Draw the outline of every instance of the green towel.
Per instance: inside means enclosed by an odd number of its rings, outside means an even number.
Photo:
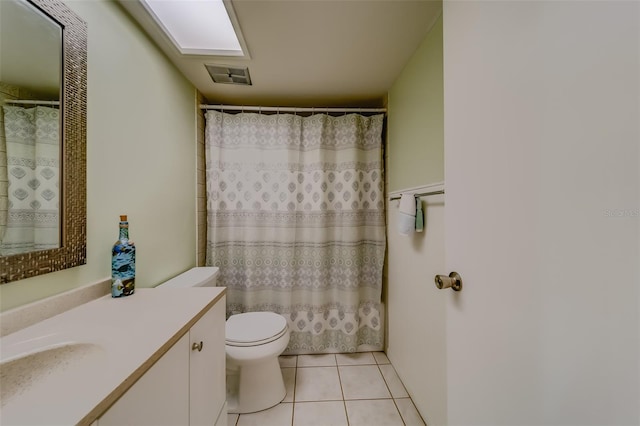
[[[420,197],[416,197],[416,213],[415,228],[416,232],[423,232],[424,226],[424,221],[422,209],[422,205]]]

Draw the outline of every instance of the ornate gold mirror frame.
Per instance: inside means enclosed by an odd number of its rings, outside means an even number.
[[[87,34],[87,24],[65,4],[57,0],[27,0],[61,25],[63,53],[61,106],[62,118],[62,140],[61,204],[60,209],[63,213],[61,220],[61,247],[52,249],[0,257],[0,284],[74,267],[86,263],[86,112]]]

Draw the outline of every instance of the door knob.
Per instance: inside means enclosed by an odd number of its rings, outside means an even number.
[[[203,348],[203,342],[201,341],[198,343],[194,342],[192,345],[192,350],[196,350],[201,351]]]
[[[462,291],[462,281],[461,277],[458,273],[454,271],[449,274],[449,276],[443,275],[435,275],[435,284],[438,289],[443,289],[450,288],[455,291]]]

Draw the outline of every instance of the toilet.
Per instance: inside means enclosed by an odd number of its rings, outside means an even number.
[[[227,398],[229,413],[249,413],[267,409],[280,403],[286,397],[286,391],[279,363],[278,357],[286,348],[289,342],[290,332],[285,318],[278,314],[270,312],[249,312],[230,316],[226,323]]]
[[[228,413],[249,413],[264,410],[280,403],[286,397],[286,391],[278,357],[286,348],[289,342],[290,332],[286,319],[281,315],[270,312],[249,312],[230,316],[226,323],[225,330],[227,404]],[[218,267],[195,267],[158,286],[164,288],[179,288],[215,286],[218,273]]]

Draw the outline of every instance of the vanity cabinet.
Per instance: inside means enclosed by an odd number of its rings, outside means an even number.
[[[226,392],[225,379],[225,297],[223,297],[191,327],[189,331],[176,343],[99,418],[97,426],[145,425],[154,426],[197,425],[226,426],[226,413],[222,412],[225,405]]]

